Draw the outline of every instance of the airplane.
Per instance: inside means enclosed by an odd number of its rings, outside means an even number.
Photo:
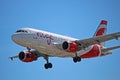
[[[35,61],[40,57],[43,57],[46,61],[45,65],[44,63],[44,68],[46,69],[51,68],[53,67],[52,63],[49,62],[49,58],[52,57],[56,57],[67,58],[69,57],[73,59],[73,63],[74,61],[76,63],[81,61],[81,59],[90,58],[98,57],[107,55],[112,53],[111,50],[115,49],[120,48],[120,46],[116,46],[110,47],[109,48],[105,47],[105,41],[111,40],[114,39],[118,40],[118,39],[120,36],[120,32],[110,33],[112,34],[106,34],[107,26],[107,21],[102,19],[93,37],[85,39],[81,39],[81,40],[74,38],[57,34],[41,30],[39,30],[31,28],[22,28],[16,31],[11,37],[12,40],[17,44],[21,46],[26,47],[27,50],[23,51],[21,51],[18,55],[10,57],[9,57],[12,61],[15,58],[19,58],[22,62],[26,62],[26,63],[30,62]]]

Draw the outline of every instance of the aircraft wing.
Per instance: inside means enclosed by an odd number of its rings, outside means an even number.
[[[99,43],[103,42],[114,39],[118,39],[119,36],[120,38],[120,32],[116,32],[116,33],[109,34],[100,36],[97,36],[95,37],[82,40],[78,40],[74,41],[79,45],[79,50],[83,49],[91,45],[96,44],[101,44]]]
[[[36,50],[31,50],[30,53],[32,53],[36,55],[36,57],[41,57],[45,56],[45,55]],[[19,56],[20,52],[18,55],[9,57],[9,59],[13,60],[20,57]],[[24,51],[22,51],[26,54],[27,51],[28,53],[28,50]]]
[[[12,60],[19,57],[18,56],[18,55],[9,57],[11,59]]]

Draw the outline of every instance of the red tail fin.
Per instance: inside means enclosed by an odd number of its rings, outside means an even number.
[[[107,26],[107,21],[106,20],[102,20],[97,29],[94,35],[94,37],[97,36],[105,35],[106,34]]]
[[[107,21],[106,20],[102,20],[99,25],[93,37],[105,35],[107,30]],[[100,45],[105,46],[105,45],[104,41],[103,43],[100,43]]]

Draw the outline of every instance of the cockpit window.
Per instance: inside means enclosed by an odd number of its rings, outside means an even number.
[[[20,32],[24,32],[27,33],[27,31],[25,30],[17,30],[16,33]]]

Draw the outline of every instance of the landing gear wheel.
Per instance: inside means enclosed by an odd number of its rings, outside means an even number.
[[[82,61],[81,60],[81,58],[79,57],[74,57],[73,60],[75,63],[78,62]]]
[[[48,65],[46,64],[44,65],[45,69],[48,69]]]
[[[74,56],[73,61],[76,63],[77,62],[77,58],[75,57]]]
[[[45,69],[52,68],[52,63],[49,63],[49,58],[46,54],[46,56],[44,56],[44,60],[45,59],[47,63],[44,65]]]
[[[50,69],[51,67],[52,69],[52,64],[50,63],[48,63]]]
[[[77,61],[80,62],[81,60],[81,58],[79,57],[77,57]]]
[[[44,65],[45,69],[52,68],[52,64],[51,63],[47,63]]]

